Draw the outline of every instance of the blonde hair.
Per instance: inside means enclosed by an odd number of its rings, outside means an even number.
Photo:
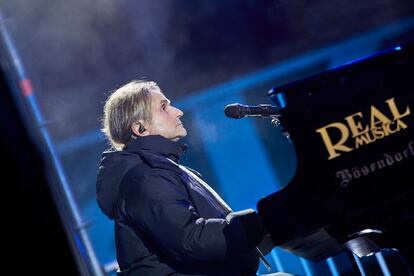
[[[105,134],[113,148],[117,150],[122,150],[131,138],[132,134],[132,124],[140,120],[147,122],[151,122],[151,90],[160,90],[159,86],[154,81],[133,80],[114,91],[108,98],[105,103],[102,121],[103,126],[102,131]]]

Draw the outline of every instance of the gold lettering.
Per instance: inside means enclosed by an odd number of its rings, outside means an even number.
[[[390,124],[385,124],[384,123],[383,128],[386,129],[389,134],[393,134],[394,133],[398,131],[396,129],[392,130],[391,127],[392,124],[393,126],[393,123],[388,123]]]
[[[388,118],[374,106],[371,106],[371,129],[377,126],[375,125],[378,124],[388,124],[392,121]]]
[[[373,129],[372,130],[372,131],[374,135],[377,139],[380,139],[385,137],[384,131],[380,128],[375,128]]]
[[[382,127],[382,129],[385,135],[385,137],[389,135],[390,134],[389,130],[386,126],[386,125],[385,123]]]
[[[366,125],[364,129],[363,127],[361,123],[362,122],[355,122],[354,117],[358,116],[362,118],[363,117],[361,112],[358,112],[349,116],[345,117],[345,119],[348,123],[350,129],[352,133],[352,136],[353,138],[362,134],[368,131],[369,129],[368,125],[367,127]],[[361,130],[363,131],[360,131]]]
[[[344,152],[349,152],[355,149],[371,143],[375,141],[386,137],[409,127],[400,119],[411,114],[410,106],[405,107],[403,112],[397,108],[394,97],[386,100],[386,101],[392,116],[391,118],[389,112],[385,114],[378,109],[373,105],[371,105],[370,111],[370,125],[364,124],[362,112],[357,112],[344,118],[347,123],[348,124],[337,122],[332,123],[316,130],[321,136],[329,155],[327,160],[330,160],[339,156]],[[355,147],[350,147],[345,144],[348,140],[350,132],[352,133],[352,138],[355,138]],[[338,140],[333,142],[332,139]]]
[[[371,134],[368,132],[358,137],[356,137],[355,142],[355,148],[360,148],[358,147],[365,145],[363,144],[368,144],[376,140],[375,138],[371,138],[369,134]]]
[[[397,125],[397,130],[398,132],[401,128],[406,129],[408,127],[405,123],[400,120],[398,120],[396,121]]]
[[[391,99],[386,100],[386,102],[388,105],[391,111],[395,121],[401,118],[409,115],[410,114],[410,110],[408,106],[407,106],[405,111],[404,114],[401,114],[398,110],[395,103],[394,98],[389,98]]]
[[[344,145],[343,145],[348,138],[349,134],[349,131],[345,124],[340,123],[336,122],[337,123],[332,123],[324,127],[317,129],[316,132],[320,133],[327,149],[328,150],[329,156],[328,160],[330,160],[336,157],[340,156],[341,155],[335,151],[340,151],[349,152],[353,150],[353,148],[348,147]],[[327,129],[328,128],[338,128],[341,133],[341,137],[339,141],[335,144],[333,144],[331,139],[328,134]]]

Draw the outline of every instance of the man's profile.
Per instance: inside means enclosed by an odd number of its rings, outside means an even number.
[[[114,222],[117,259],[120,269],[119,275],[256,275],[259,262],[259,255],[257,247],[263,239],[264,233],[257,213],[250,209],[237,212],[233,212],[220,196],[205,182],[197,172],[180,164],[180,158],[186,149],[185,145],[179,143],[180,139],[186,136],[187,132],[180,119],[183,115],[182,111],[174,107],[154,81],[132,81],[118,89],[109,96],[104,106],[103,130],[112,146],[112,150],[104,152],[97,177],[97,201],[102,211]]]

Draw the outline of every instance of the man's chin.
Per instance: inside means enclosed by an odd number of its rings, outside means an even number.
[[[182,138],[186,137],[187,136],[187,132],[183,127],[184,131],[172,139],[171,140],[176,142],[177,141],[181,139]]]
[[[188,136],[187,135],[187,131],[183,126],[183,136],[182,137]]]

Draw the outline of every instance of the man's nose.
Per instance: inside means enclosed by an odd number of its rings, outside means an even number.
[[[182,117],[184,114],[185,113],[181,110],[175,107],[174,107],[176,110],[177,115],[175,116],[178,118]]]

